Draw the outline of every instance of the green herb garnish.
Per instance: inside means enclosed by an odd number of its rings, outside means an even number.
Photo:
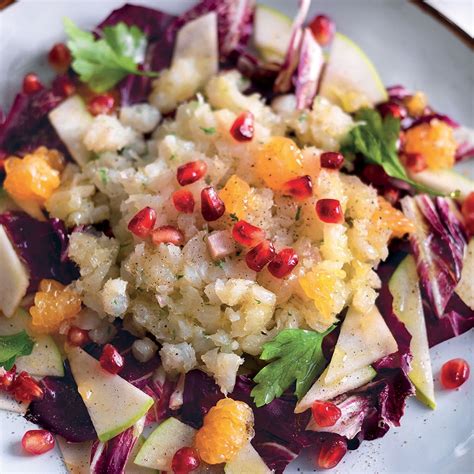
[[[232,221],[237,221],[239,220],[238,216],[234,213],[230,213],[229,215]]]
[[[98,171],[101,182],[105,185],[108,183],[108,170],[105,168],[99,168]]]
[[[9,371],[13,366],[17,357],[24,356],[31,354],[34,346],[34,342],[24,330],[16,334],[8,336],[0,336],[0,366]]]
[[[203,132],[208,135],[211,135],[215,133],[216,132],[216,128],[214,127],[200,127]]]
[[[301,215],[302,208],[303,207],[299,206],[298,205],[297,210],[295,217],[295,221],[298,221],[300,219]]]

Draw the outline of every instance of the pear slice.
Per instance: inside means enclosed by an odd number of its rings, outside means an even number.
[[[393,297],[393,309],[398,318],[402,321],[412,336],[410,347],[413,357],[409,377],[415,386],[417,398],[433,410],[436,406],[431,361],[429,351],[429,347],[417,272],[414,258],[410,254],[400,264],[389,281],[389,289]]]
[[[234,458],[225,465],[224,470],[225,474],[241,474],[245,473],[260,474],[271,474],[272,472],[265,463],[253,446],[249,443],[236,454]]]
[[[310,408],[316,400],[330,400],[342,394],[360,387],[371,381],[375,377],[376,372],[370,365],[357,370],[345,377],[331,384],[326,384],[325,380],[327,373],[327,367],[325,370],[302,399],[298,403],[295,408],[295,413],[301,413]]]
[[[455,291],[467,306],[474,310],[474,239],[471,239],[469,243],[468,243],[466,255],[464,259],[462,272],[461,274],[461,278],[455,290]]]
[[[0,224],[0,310],[5,316],[9,317],[13,315],[21,300],[26,294],[29,284],[29,278],[27,270],[17,254],[3,226]]]
[[[342,324],[340,334],[324,380],[324,384],[332,384],[369,365],[381,358],[397,351],[398,347],[396,341],[393,336],[376,306],[374,306],[368,313],[361,313],[350,307]]]
[[[102,369],[98,361],[78,347],[68,347],[67,351],[72,373],[78,387],[79,392],[86,406],[100,441],[105,442],[126,430],[144,416],[153,404],[153,399],[118,375],[113,375]]]
[[[358,45],[342,34],[336,33],[332,45],[328,62],[321,78],[320,95],[339,105],[348,112],[352,112],[363,106],[370,106],[387,100],[387,93],[382,81],[376,69],[370,60]]]
[[[192,446],[194,439],[197,430],[172,417],[162,422],[151,434],[140,449],[134,461],[139,466],[173,472],[171,467],[172,459],[176,451],[185,446]]]
[[[72,474],[90,474],[90,458],[92,445],[92,441],[89,441],[77,443],[70,443],[60,436],[55,436],[58,444],[65,464],[69,473]]]

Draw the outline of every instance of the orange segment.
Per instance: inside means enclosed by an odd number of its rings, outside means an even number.
[[[387,201],[383,197],[378,197],[379,205],[379,209],[374,212],[371,219],[374,225],[389,228],[392,232],[391,236],[394,237],[400,238],[407,234],[415,232],[416,228],[414,223],[409,219],[399,210],[395,208]]]
[[[251,188],[247,182],[235,175],[231,175],[223,189],[219,192],[219,196],[225,204],[226,212],[229,214],[235,214],[240,219],[244,219],[246,216],[248,204],[248,200],[251,192]]]

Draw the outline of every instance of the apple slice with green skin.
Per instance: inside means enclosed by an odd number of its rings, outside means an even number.
[[[129,459],[125,468],[125,474],[158,474],[161,472],[154,469],[146,468],[148,467],[139,466],[134,463],[136,456],[140,450],[143,446],[146,440],[143,436],[140,436],[131,453]]]
[[[103,369],[98,361],[78,347],[67,347],[67,353],[72,373],[78,387],[79,392],[86,406],[100,441],[105,442],[129,428],[145,415],[153,403],[153,399],[118,375],[111,374]]]
[[[474,279],[474,239],[471,239],[469,243],[468,243],[466,255],[464,259],[462,272],[461,274],[461,278],[455,290],[455,291],[467,306],[474,310],[474,289],[473,285]]]
[[[245,473],[260,474],[271,474],[272,472],[265,463],[253,446],[249,443],[236,454],[234,458],[225,465],[224,470],[225,474],[241,474]]]
[[[276,9],[265,5],[257,5],[255,12],[253,41],[256,48],[262,58],[266,61],[279,63],[283,62],[291,39],[292,23],[292,19]]]
[[[83,138],[90,126],[93,120],[92,116],[88,111],[84,102],[79,96],[73,95],[65,100],[57,107],[50,112],[48,116],[50,122],[74,159],[80,166],[84,166],[90,159],[90,154],[83,142]]]
[[[381,358],[397,351],[398,349],[397,343],[376,306],[374,306],[368,313],[361,313],[350,307],[343,322],[336,346],[324,380],[324,384],[332,384],[371,364]]]
[[[26,294],[29,284],[29,278],[27,270],[17,254],[14,247],[9,238],[3,226],[0,224],[0,310],[4,315],[8,317],[12,316],[22,299]]]
[[[195,438],[196,430],[175,418],[171,417],[162,422],[151,434],[147,439],[135,458],[134,463],[140,466],[155,469],[172,472],[171,464],[174,454],[183,447],[188,446],[192,446]]]
[[[56,436],[56,440],[59,446],[63,459],[69,473],[72,474],[90,474],[90,460],[92,441],[88,441],[79,443],[70,443],[60,436]]]
[[[327,367],[325,370],[302,399],[298,403],[295,408],[295,413],[301,413],[311,408],[314,402],[318,400],[330,400],[342,394],[360,387],[371,381],[375,377],[376,372],[371,366],[367,366],[355,371],[343,378],[331,384],[326,384],[325,380],[327,372]]]
[[[64,376],[64,368],[63,359],[60,350],[51,336],[45,335],[33,335],[29,327],[30,315],[22,308],[18,308],[14,315],[10,318],[0,317],[0,335],[5,336],[16,334],[24,330],[27,332],[34,341],[34,346],[31,354],[27,356],[18,357],[15,362],[17,372],[25,371],[32,375],[37,377],[54,376]]]
[[[332,45],[328,61],[321,79],[320,90],[320,95],[339,105],[348,112],[352,112],[360,107],[351,105],[353,99],[360,105],[373,105],[387,100],[388,96],[382,81],[375,67],[360,47],[347,37],[336,32]]]
[[[389,281],[389,290],[393,297],[393,311],[404,324],[412,336],[410,347],[413,357],[409,377],[415,386],[417,398],[433,410],[436,406],[434,392],[433,376],[427,334],[417,271],[414,258],[409,254],[400,264]]]

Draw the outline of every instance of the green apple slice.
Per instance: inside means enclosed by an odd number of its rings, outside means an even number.
[[[320,95],[339,105],[348,112],[353,112],[362,106],[373,105],[387,100],[387,93],[382,81],[376,69],[370,60],[358,45],[342,34],[336,33],[333,42],[329,58],[322,76],[320,88]]]
[[[459,192],[459,198],[462,200],[466,198],[471,192],[474,192],[474,181],[466,176],[452,170],[453,169],[429,170],[428,169],[417,173],[409,173],[410,178],[419,183],[444,194],[449,194]]]
[[[118,375],[113,375],[102,369],[98,361],[78,347],[69,347],[67,352],[73,376],[76,382],[80,394],[86,406],[100,441],[105,442],[129,428],[145,415],[153,403],[153,399]]]
[[[191,446],[195,438],[196,430],[175,418],[168,418],[159,425],[151,434],[145,442],[135,458],[134,463],[140,466],[155,469],[167,471],[172,471],[171,462],[176,451],[185,446]]]
[[[37,377],[54,376],[64,376],[64,368],[62,356],[58,347],[52,337],[45,335],[32,335],[29,328],[30,316],[23,308],[18,308],[14,315],[10,318],[0,317],[0,335],[6,336],[15,334],[24,330],[34,339],[35,343],[31,354],[27,356],[18,357],[15,362],[17,371],[25,371],[32,375]]]
[[[70,474],[90,474],[90,458],[92,443],[92,441],[88,441],[79,443],[70,443],[60,436],[56,436],[56,440],[58,444],[65,464]]]
[[[270,62],[282,63],[285,57],[291,38],[292,24],[292,20],[287,16],[278,10],[266,5],[257,5],[255,12],[254,29],[253,41],[257,50],[263,59]]]
[[[136,465],[134,462],[136,456],[141,449],[144,444],[146,440],[143,436],[140,436],[133,448],[126,466],[125,467],[125,474],[159,474],[159,471],[145,467]]]
[[[232,460],[227,463],[224,468],[225,474],[241,474],[245,473],[260,474],[271,474],[272,472],[265,463],[253,446],[249,443],[239,451]]]
[[[19,402],[14,399],[11,395],[4,391],[0,391],[0,410],[8,411],[16,413],[23,415],[26,413],[29,403]]]
[[[389,281],[389,289],[393,297],[393,310],[412,336],[410,347],[413,355],[412,366],[409,377],[415,386],[417,398],[433,410],[436,406],[431,362],[426,328],[415,260],[410,254],[400,264]]]
[[[350,307],[343,322],[338,340],[324,380],[324,384],[331,384],[371,364],[381,358],[397,351],[398,346],[394,338],[381,315],[375,305],[368,313],[361,313]]]
[[[74,159],[81,167],[89,161],[90,155],[83,142],[83,138],[90,126],[93,120],[92,115],[88,112],[84,102],[79,96],[75,95],[67,99],[49,113],[48,117],[52,125]]]
[[[466,255],[464,259],[462,272],[461,274],[461,278],[455,290],[459,296],[467,306],[474,310],[474,288],[473,284],[474,280],[474,239],[471,239],[469,243],[468,243]]]
[[[11,317],[22,299],[26,294],[29,284],[29,279],[28,272],[18,256],[3,226],[0,224],[0,310],[7,317]]]
[[[355,371],[343,378],[331,384],[327,384],[325,381],[328,369],[326,368],[325,370],[303,398],[298,403],[295,408],[295,413],[301,413],[311,408],[311,407],[316,400],[330,400],[342,394],[360,387],[371,381],[375,377],[376,372],[371,366],[367,366]]]

